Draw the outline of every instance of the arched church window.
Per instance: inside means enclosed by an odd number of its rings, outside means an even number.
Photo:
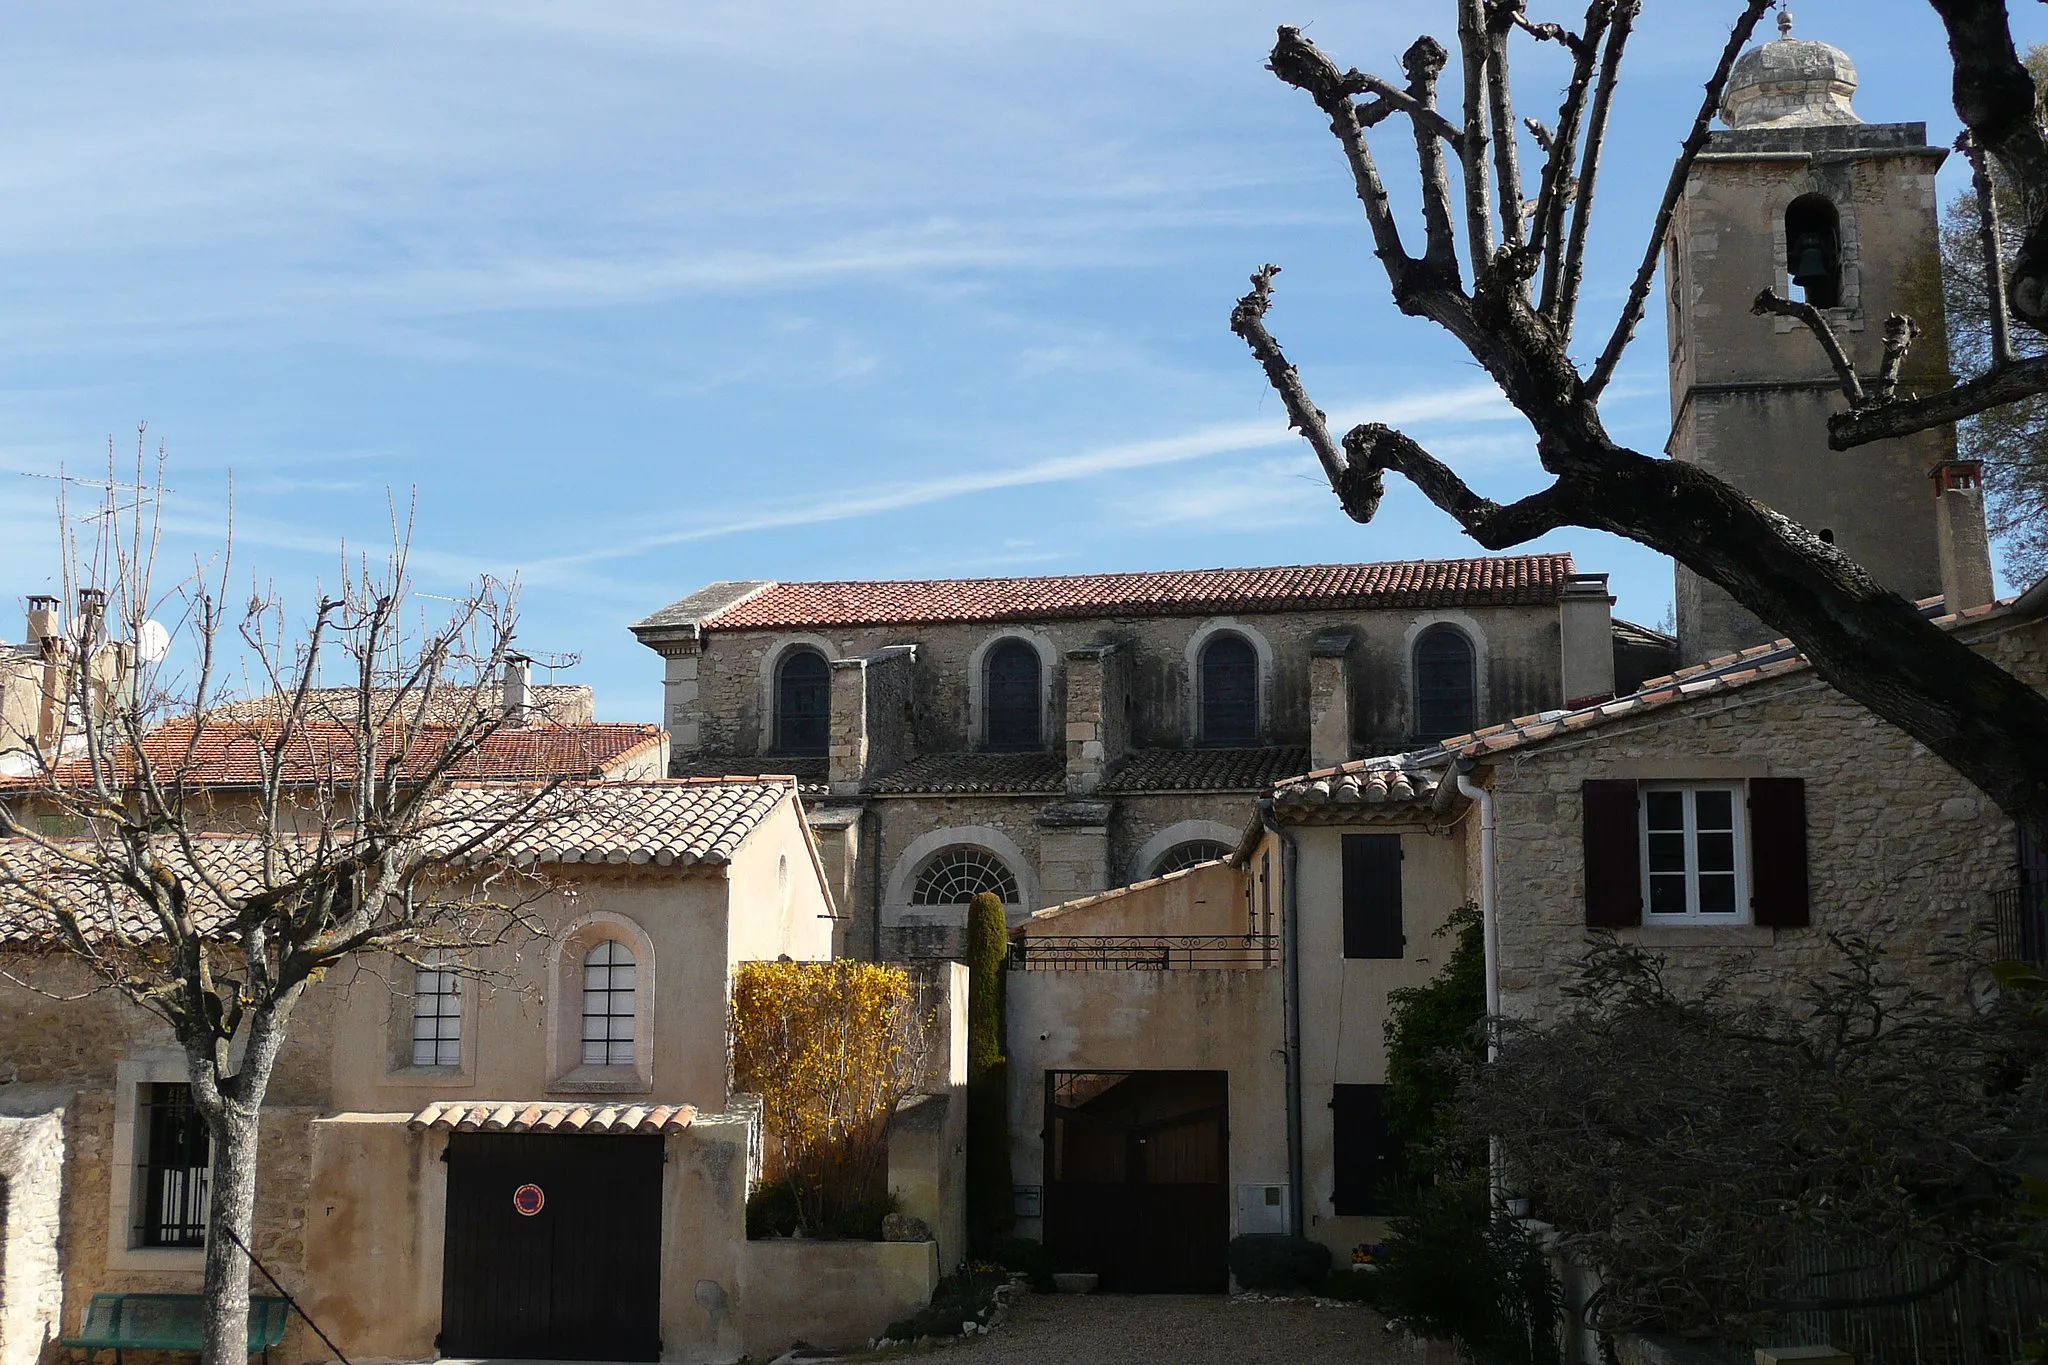
[[[1216,840],[1191,840],[1173,846],[1160,856],[1149,874],[1152,878],[1162,876],[1224,857],[1231,852],[1230,846]]]
[[[1219,632],[1202,647],[1199,663],[1201,742],[1212,745],[1257,743],[1258,736],[1258,660],[1253,645],[1241,635]]]
[[[1002,641],[989,651],[985,661],[984,693],[985,743],[989,749],[1028,750],[1041,748],[1041,665],[1037,650],[1025,640],[1011,639]]]
[[[1470,732],[1476,728],[1476,677],[1474,651],[1468,636],[1454,627],[1439,624],[1424,632],[1414,646],[1414,661],[1417,738],[1428,742]]]
[[[776,679],[776,703],[775,746],[778,752],[794,755],[824,755],[827,751],[829,735],[830,673],[826,658],[813,648],[791,650],[778,664]]]
[[[1020,899],[1016,878],[998,858],[982,849],[962,846],[940,851],[925,863],[916,877],[911,897],[911,904],[925,906],[948,906],[966,904],[983,891],[995,893],[1005,904],[1017,904]]]
[[[1791,281],[1805,302],[1820,309],[1839,306],[1842,293],[1840,224],[1835,206],[1823,195],[1809,194],[1795,198],[1786,210],[1785,231],[1787,262]]]

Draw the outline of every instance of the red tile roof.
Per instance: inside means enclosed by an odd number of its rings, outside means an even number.
[[[1408,608],[1542,604],[1558,600],[1575,569],[1569,553],[1465,559],[1008,578],[790,583],[773,581],[732,601],[734,594],[717,595],[704,615],[692,614],[689,598],[639,624],[646,626],[695,624],[706,631],[1066,618],[1210,614],[1301,609]]]
[[[546,722],[496,729],[447,774],[454,779],[531,780],[604,776],[626,759],[639,756],[660,743],[663,732],[652,724],[618,722],[560,726]],[[259,715],[209,717],[194,737],[195,722],[187,718],[170,722],[145,737],[142,748],[161,784],[180,778],[187,788],[252,786],[261,782],[277,726]],[[286,765],[287,781],[296,784],[344,780],[355,766],[354,728],[330,721],[306,721],[277,760]],[[428,725],[413,733],[401,771],[407,775],[426,773],[453,734],[448,726]],[[47,774],[0,777],[0,791],[32,790],[49,786]],[[56,776],[68,785],[88,782],[91,770],[84,758],[62,763]],[[131,781],[135,770],[131,752],[118,752],[119,781]],[[395,749],[400,742],[395,728],[388,742]]]

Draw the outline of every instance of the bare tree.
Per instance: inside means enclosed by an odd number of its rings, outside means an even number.
[[[421,963],[429,946],[490,944],[528,931],[521,909],[539,889],[531,871],[502,873],[491,886],[471,870],[520,834],[568,813],[559,774],[451,796],[451,787],[507,719],[497,681],[511,659],[517,591],[490,579],[449,600],[439,621],[414,612],[405,527],[378,562],[360,558],[295,628],[275,594],[260,590],[231,605],[228,554],[161,592],[154,583],[161,473],[145,486],[141,460],[132,495],[113,481],[86,535],[66,525],[66,586],[79,608],[67,629],[42,642],[62,688],[47,699],[53,722],[0,793],[0,916],[85,966],[94,982],[164,1021],[185,1054],[193,1101],[211,1136],[203,1359],[211,1365],[245,1361],[260,1112],[297,1005],[314,982],[351,955],[385,951]],[[220,791],[226,761],[252,773],[233,804]],[[254,695],[233,699],[224,681],[239,667]],[[150,622],[173,619],[168,648]]]
[[[1462,101],[1453,115],[1439,109],[1438,86],[1452,53],[1426,35],[1406,50],[1402,81],[1342,68],[1294,28],[1282,28],[1269,60],[1276,76],[1312,97],[1342,148],[1397,309],[1447,328],[1497,383],[1530,425],[1549,486],[1507,505],[1486,498],[1408,435],[1374,422],[1335,435],[1266,324],[1277,266],[1263,267],[1232,313],[1232,327],[1250,346],[1351,518],[1368,523],[1380,507],[1387,470],[1403,475],[1486,549],[1508,549],[1566,525],[1609,531],[1676,558],[1799,645],[1825,680],[1927,745],[2031,830],[2048,834],[2048,699],[1931,624],[1831,543],[1692,464],[1644,455],[1610,438],[1598,403],[1638,325],[1679,196],[1721,101],[1731,68],[1772,0],[1745,0],[1669,178],[1625,303],[1586,370],[1571,358],[1589,228],[1613,100],[1640,0],[1589,0],[1578,28],[1532,21],[1522,0],[1455,0]],[[2048,144],[2034,113],[2034,86],[2014,52],[2003,4],[1992,0],[1933,0],[1952,37],[1958,114],[2017,189],[2031,221],[2006,290],[2016,322],[2048,328]],[[1883,370],[1868,387],[1851,371],[1844,386],[1862,391],[1833,443],[1902,433],[1965,415],[1904,393],[1895,382],[1914,328],[1901,319]],[[1572,68],[1553,127],[1516,120],[1510,53],[1520,43],[1558,44]],[[1420,187],[1419,225],[1398,217],[1374,151],[1382,123],[1403,119]],[[2009,359],[1985,376],[1982,394],[2020,382],[2048,388],[2048,362]],[[1534,168],[1534,195],[1525,186],[1524,156]]]

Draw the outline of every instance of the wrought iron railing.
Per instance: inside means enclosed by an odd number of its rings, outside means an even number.
[[[1220,970],[1269,968],[1278,964],[1278,944],[1274,936],[1236,935],[1039,936],[1025,935],[1012,940],[1008,958],[1009,969],[1024,971]]]
[[[2048,886],[2022,884],[1994,893],[1991,898],[1998,959],[2022,961],[2035,966],[2048,966]]]

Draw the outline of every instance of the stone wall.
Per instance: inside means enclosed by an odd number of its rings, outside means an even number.
[[[840,660],[893,645],[915,643],[915,746],[922,753],[956,752],[979,747],[970,723],[971,695],[979,689],[969,662],[995,640],[1020,636],[1043,646],[1048,748],[1063,743],[1068,730],[1067,652],[1111,640],[1128,649],[1129,745],[1174,748],[1194,739],[1190,648],[1198,632],[1213,625],[1239,629],[1261,646],[1264,743],[1307,744],[1310,736],[1309,652],[1316,635],[1335,629],[1352,631],[1358,641],[1351,658],[1352,751],[1365,754],[1405,749],[1413,732],[1410,655],[1414,635],[1442,620],[1463,626],[1480,648],[1480,724],[1561,705],[1559,607],[1553,605],[1442,610],[1304,611],[1221,617],[1089,618],[1028,623],[925,624],[858,628],[827,632],[713,631],[699,653],[666,659],[668,718],[677,764],[709,755],[750,756],[767,752],[771,740],[764,720],[775,664],[787,648],[804,643]]]
[[[748,1354],[756,1359],[774,1359],[799,1340],[817,1347],[859,1347],[883,1333],[892,1321],[910,1317],[929,1304],[940,1274],[937,1243],[825,1242],[799,1238],[745,1242],[740,1267],[743,1337]]]
[[[1805,779],[1811,926],[1803,928],[1649,926],[1619,931],[1624,939],[1653,946],[1667,957],[1673,978],[1686,985],[1754,958],[1758,989],[1769,988],[1767,970],[1816,971],[1833,959],[1827,935],[1856,931],[1877,937],[1896,966],[1929,969],[1928,984],[1954,989],[1957,971],[1939,961],[1945,949],[1982,955],[1989,895],[2013,882],[2013,826],[1988,799],[1922,746],[1805,672],[1657,713],[1509,755],[1490,766],[1498,819],[1500,962],[1503,1009],[1525,1017],[1555,1009],[1585,945],[1581,782],[1594,778],[1687,779],[1793,777]],[[1978,647],[2038,687],[2045,678],[2042,625],[2007,621],[1980,636]]]
[[[67,1091],[5,1085],[0,1088],[0,1365],[36,1365],[47,1343],[62,1335],[63,1284],[59,1257]]]

